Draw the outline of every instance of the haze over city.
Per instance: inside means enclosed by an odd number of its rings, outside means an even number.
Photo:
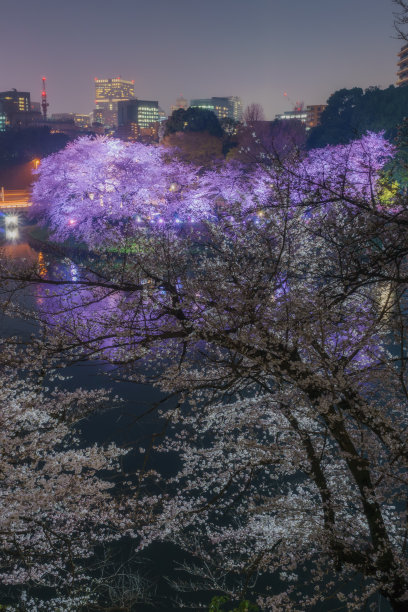
[[[31,92],[32,101],[39,101],[41,96],[41,76],[46,75],[50,112],[89,113],[93,108],[94,78],[118,76],[135,80],[135,96],[158,101],[167,114],[180,93],[187,98],[219,96],[241,96],[244,106],[252,102],[261,103],[269,120],[290,106],[290,101],[302,100],[307,104],[324,104],[332,92],[343,87],[378,85],[383,88],[395,82],[397,54],[401,46],[393,28],[393,6],[390,0],[314,0],[310,2],[277,0],[210,0],[206,2],[195,0],[158,0],[151,4],[135,0],[91,0],[70,2],[43,0],[39,2],[1,0],[1,55],[0,90],[16,89]]]

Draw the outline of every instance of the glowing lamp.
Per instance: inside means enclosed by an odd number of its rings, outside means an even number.
[[[5,226],[8,227],[14,227],[18,225],[19,221],[19,217],[16,215],[6,215],[5,218]]]

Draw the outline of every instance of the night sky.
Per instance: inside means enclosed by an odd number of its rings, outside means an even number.
[[[46,75],[50,113],[63,112],[89,113],[93,109],[94,79],[116,76],[135,80],[135,95],[142,99],[157,99],[166,112],[180,93],[187,98],[232,95],[241,95],[244,105],[257,101],[263,105],[267,118],[292,107],[282,93],[286,91],[293,101],[302,100],[307,104],[323,104],[332,92],[343,87],[379,85],[383,88],[396,81],[396,55],[402,43],[395,38],[393,26],[393,5],[391,0],[62,0],[0,0],[0,92],[12,88],[31,92],[32,101],[40,101],[41,77]]]

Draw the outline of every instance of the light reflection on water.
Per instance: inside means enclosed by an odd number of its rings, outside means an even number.
[[[77,281],[79,277],[78,271],[78,267],[75,263],[71,262],[70,267],[70,272],[71,280],[73,281]]]
[[[32,265],[36,261],[38,261],[38,253],[26,242],[19,242],[16,240],[10,240],[1,246],[2,253],[7,259],[12,260],[26,260],[28,265]]]
[[[20,218],[18,214],[12,213],[8,213],[3,215],[3,220],[5,239],[8,242],[14,243],[20,239],[20,233],[19,228]]]
[[[5,237],[7,241],[14,242],[18,240],[20,236],[19,229],[16,227],[11,227],[6,226],[5,235]]]

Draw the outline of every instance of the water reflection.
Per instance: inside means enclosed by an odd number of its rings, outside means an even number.
[[[3,224],[4,228],[2,228],[5,236],[5,240],[10,243],[15,243],[20,239],[19,222],[19,216],[16,214],[5,214],[3,217]]]
[[[38,254],[38,263],[39,275],[43,278],[46,276],[47,272],[47,266],[46,268],[44,257],[42,252],[40,251]]]
[[[79,277],[79,274],[78,267],[75,263],[71,262],[70,265],[70,274],[71,278],[73,281],[77,281]]]
[[[36,251],[26,242],[19,242],[15,239],[16,240],[9,240],[9,243],[3,244],[1,248],[3,256],[7,259],[12,260],[26,260],[29,265],[31,265],[37,261],[38,261],[38,255]],[[7,239],[7,233],[6,236]]]
[[[19,229],[15,227],[10,228],[6,227],[5,236],[7,241],[13,242],[17,241],[20,237]]]

